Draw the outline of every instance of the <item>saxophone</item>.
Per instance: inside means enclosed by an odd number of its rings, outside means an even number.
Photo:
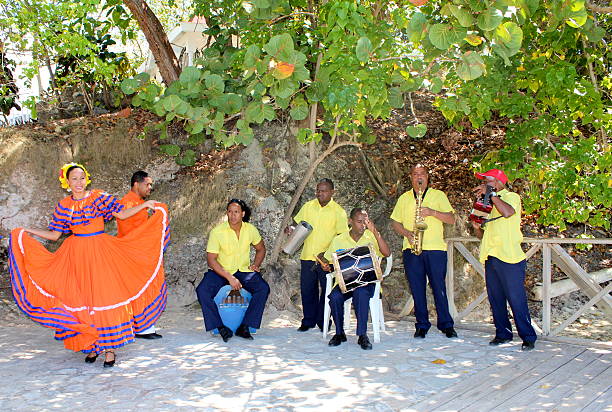
[[[415,189],[414,192],[416,199],[415,219],[413,227],[413,232],[412,253],[415,255],[420,255],[422,251],[423,234],[428,226],[421,215],[421,210],[423,198],[422,191],[420,190],[417,192]],[[418,184],[419,188],[422,184],[422,181],[419,180]]]

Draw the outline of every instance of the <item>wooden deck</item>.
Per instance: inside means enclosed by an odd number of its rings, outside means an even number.
[[[409,407],[409,410],[420,411],[571,411],[612,411],[612,351],[600,348],[549,342],[539,340],[536,345],[536,350],[516,356],[510,355],[505,359],[443,390],[436,395]]]

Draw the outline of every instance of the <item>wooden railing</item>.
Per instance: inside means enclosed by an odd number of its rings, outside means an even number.
[[[562,248],[560,244],[599,244],[612,245],[612,239],[582,239],[554,238],[546,239],[524,238],[523,243],[532,245],[526,253],[528,260],[538,252],[542,252],[542,317],[539,324],[536,320],[531,320],[537,332],[544,336],[556,336],[594,304],[612,321],[612,298],[610,294],[612,290],[612,281],[604,289],[589,276],[585,270]],[[551,310],[551,292],[552,268],[553,264],[566,274],[578,287],[585,294],[589,297],[589,301],[580,307],[576,312],[552,329]],[[465,243],[481,241],[474,237],[458,237],[446,239],[448,243],[448,259],[446,283],[450,311],[456,322],[461,321],[481,303],[487,298],[486,289],[458,314],[455,304],[454,284],[455,280],[454,255],[457,251],[484,279],[485,275],[484,267],[479,261],[466,247]]]

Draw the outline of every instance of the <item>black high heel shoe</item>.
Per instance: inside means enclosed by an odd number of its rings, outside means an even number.
[[[85,359],[85,363],[94,363],[96,360],[98,356],[98,354],[94,352],[88,354],[86,358]],[[94,356],[91,355],[93,354]]]
[[[112,353],[113,355],[113,359],[109,361],[110,360],[106,360],[107,359],[106,357],[103,365],[104,368],[109,368],[114,366],[116,360],[116,356],[115,352],[106,352],[106,354],[108,354]]]

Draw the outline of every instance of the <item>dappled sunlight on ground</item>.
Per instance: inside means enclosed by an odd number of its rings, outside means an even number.
[[[424,340],[413,339],[413,327],[406,322],[387,322],[387,329],[372,351],[363,351],[356,343],[354,322],[347,330],[348,342],[334,348],[329,348],[318,329],[299,334],[295,329],[299,324],[289,317],[270,318],[251,342],[234,337],[227,343],[203,331],[201,316],[194,311],[174,314],[162,323],[163,340],[139,341],[118,351],[116,367],[109,369],[102,369],[103,355],[92,365],[83,363],[85,355],[69,352],[53,340],[51,331],[34,325],[0,326],[0,363],[4,375],[0,383],[0,410],[47,409],[115,409],[130,410],[149,408],[162,410],[203,409],[227,410],[306,409],[399,410],[436,394],[493,365],[513,364],[537,352],[562,353],[561,347],[543,342],[530,355],[520,351],[520,340],[494,349],[488,345],[489,336],[481,332],[459,330],[459,339],[448,339],[433,328]],[[492,370],[489,379],[497,379],[501,369]]]

